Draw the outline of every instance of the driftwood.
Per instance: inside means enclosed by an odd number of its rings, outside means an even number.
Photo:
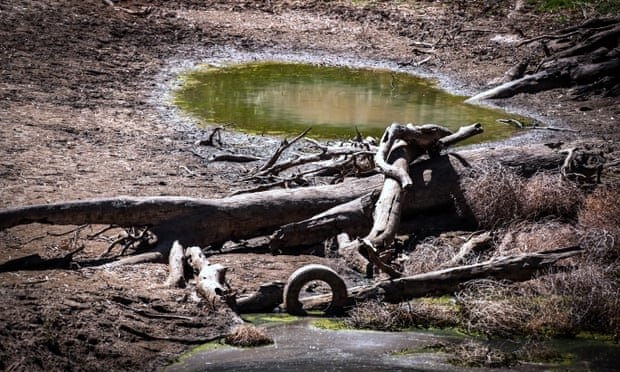
[[[183,246],[217,246],[225,242],[271,234],[280,229],[284,232],[282,242],[275,243],[282,252],[295,245],[318,243],[342,231],[352,231],[352,235],[361,235],[354,225],[366,220],[366,226],[371,226],[372,221],[369,217],[369,205],[367,201],[347,209],[347,213],[327,215],[327,210],[380,190],[384,178],[381,174],[366,178],[350,180],[335,185],[268,191],[219,199],[201,199],[177,197],[123,197],[77,201],[19,207],[0,210],[0,230],[22,224],[37,223],[73,225],[90,224],[114,224],[120,226],[149,226],[158,239],[158,244],[150,254],[141,258],[165,261],[175,239]],[[498,163],[513,169],[518,173],[527,177],[541,170],[558,170],[566,156],[543,145],[525,146],[461,151],[457,154],[445,154],[429,159],[416,162],[409,167],[414,185],[404,198],[401,218],[453,210],[455,200],[463,199],[459,181],[461,176],[467,173],[471,165],[483,162]],[[286,225],[295,224],[324,213],[323,218],[318,219],[312,234],[303,234],[303,228],[294,230],[294,234],[286,234]],[[286,244],[287,235],[292,239]]]
[[[570,92],[576,99],[590,93],[601,93],[608,96],[620,96],[620,18],[610,18],[592,19],[580,25],[560,30],[556,34],[543,35],[528,39],[519,44],[519,46],[541,41],[544,49],[547,54],[547,58],[540,62],[536,70],[522,77],[517,74],[512,75],[517,79],[506,82],[498,86],[483,92],[469,99],[470,102],[486,99],[510,97],[520,93],[532,93],[557,88],[565,88],[574,87]],[[561,43],[554,42],[561,39],[565,41]]]
[[[411,189],[414,184],[410,174],[410,164],[417,158],[425,153],[436,157],[442,148],[483,132],[480,124],[476,123],[462,128],[454,134],[445,128],[437,125],[428,125],[418,126],[393,124],[386,129],[375,158],[375,162],[386,176],[382,190],[375,207],[373,227],[365,238],[356,240],[349,245],[340,249],[340,252],[354,268],[370,277],[372,273],[371,268],[367,263],[371,262],[392,277],[397,277],[401,275],[377,255],[391,244],[398,230],[407,190]],[[365,263],[361,256],[368,258],[369,262]]]
[[[310,217],[332,207],[343,203],[376,189],[380,180],[359,179],[350,181],[345,184],[286,190],[275,190],[220,199],[200,199],[177,197],[146,197],[140,198],[122,197],[106,199],[98,199],[14,208],[0,211],[0,230],[26,223],[69,224],[83,224],[79,221],[96,224],[113,224],[121,226],[149,226],[158,239],[156,247],[150,252],[124,259],[121,263],[134,263],[148,261],[165,261],[175,239],[183,246],[205,246],[222,244],[227,241],[253,237],[271,233],[282,225]]]
[[[169,287],[178,288],[183,288],[186,284],[184,274],[184,260],[185,256],[183,247],[178,241],[174,241],[172,247],[170,251],[168,263],[169,269],[169,274],[165,284],[165,286]]]
[[[189,265],[193,268],[197,292],[211,303],[215,303],[221,298],[229,294],[229,289],[225,281],[225,276],[227,268],[220,264],[210,264],[199,247],[191,247],[186,250],[185,255]]]
[[[353,306],[357,303],[371,299],[380,299],[387,302],[396,303],[423,296],[452,294],[458,291],[461,285],[468,281],[477,279],[490,278],[498,280],[507,280],[516,282],[528,280],[547,271],[559,260],[580,254],[584,251],[577,246],[555,250],[501,257],[477,264],[456,267],[400,278],[380,281],[372,285],[366,286],[353,287],[348,289],[348,298],[344,306]],[[332,304],[332,294],[324,294],[300,299],[304,309],[321,309]]]
[[[394,277],[400,275],[383,262],[380,252],[392,242],[402,218],[430,213],[452,211],[456,200],[464,203],[459,182],[472,164],[486,161],[503,164],[526,176],[543,169],[558,169],[563,159],[562,155],[544,146],[527,146],[463,151],[458,154],[439,154],[440,149],[480,131],[479,125],[472,125],[453,135],[437,126],[423,128],[431,131],[420,136],[419,127],[414,128],[415,136],[405,129],[400,137],[392,131],[384,139],[376,161],[387,174],[346,180],[342,183],[334,185],[267,191],[218,199],[198,199],[178,197],[109,198],[20,207],[0,210],[0,230],[27,223],[68,224],[111,224],[124,227],[145,226],[156,236],[157,242],[151,251],[117,261],[110,265],[152,261],[169,261],[169,275],[165,285],[177,287],[185,286],[184,261],[193,268],[197,291],[210,302],[224,302],[240,311],[269,311],[279,300],[280,286],[268,286],[252,297],[235,302],[234,294],[225,283],[226,268],[220,265],[210,265],[199,246],[216,248],[226,242],[269,236],[272,252],[285,252],[288,248],[320,241],[337,236],[341,246],[346,243],[346,249],[340,248],[341,252],[357,252],[358,267],[368,263],[367,258]],[[298,299],[299,290],[309,280],[325,280],[337,295],[329,304],[328,311],[337,312],[349,299],[345,286],[334,273],[316,276],[314,269],[298,271],[286,288],[283,301],[289,311],[301,314],[304,310]],[[352,298],[357,299],[393,292],[390,298],[411,296],[410,290],[402,291],[397,283],[411,283],[412,277],[396,281],[381,282],[370,288],[356,290]],[[489,275],[488,271],[471,268],[468,275]],[[346,233],[360,237],[371,228],[365,239],[344,239]],[[424,152],[432,156],[427,159],[416,159]],[[465,275],[453,280],[468,280]],[[467,205],[462,205],[459,209],[467,211]],[[429,291],[437,286],[425,285]],[[495,263],[488,269],[494,271]]]
[[[259,287],[258,291],[250,295],[251,296],[240,297],[236,299],[236,310],[240,313],[265,313],[273,311],[277,307],[283,303],[283,291],[285,283],[281,282],[265,283]]]

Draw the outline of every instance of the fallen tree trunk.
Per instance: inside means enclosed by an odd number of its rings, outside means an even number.
[[[64,202],[44,205],[37,205],[0,210],[0,230],[23,224],[36,223],[67,225],[94,224],[112,224],[120,226],[149,226],[161,242],[166,241],[169,249],[173,240],[178,240],[182,246],[203,246],[220,244],[230,240],[240,239],[270,233],[281,226],[294,221],[299,221],[351,200],[375,190],[380,184],[380,177],[351,180],[344,184],[306,188],[267,191],[218,199],[201,199],[178,197],[123,197]]]
[[[365,272],[368,277],[373,276],[369,266],[363,263],[362,256],[367,257],[369,261],[388,274],[393,278],[402,275],[385,262],[377,255],[382,251],[388,248],[392,243],[400,225],[402,213],[408,190],[413,186],[413,181],[410,175],[410,165],[413,161],[424,153],[428,153],[431,157],[438,156],[441,148],[446,147],[480,133],[483,131],[479,122],[471,125],[460,128],[456,134],[443,127],[433,124],[418,126],[393,124],[387,128],[383,137],[375,159],[376,163],[386,175],[383,188],[375,207],[373,227],[364,239],[358,239],[347,246],[341,248],[339,253],[346,258],[348,263],[359,271]],[[358,267],[361,262],[363,267]]]
[[[578,247],[569,247],[551,251],[547,251],[502,257],[472,265],[461,266],[400,278],[380,281],[372,285],[348,288],[348,300],[345,306],[352,306],[356,303],[372,299],[380,299],[387,302],[396,303],[419,297],[452,294],[458,291],[461,284],[471,280],[488,278],[518,282],[529,280],[550,268],[559,260],[580,254],[584,251]],[[301,298],[300,300],[305,310],[321,309],[331,304],[331,294]]]
[[[158,247],[145,258],[153,260],[165,260],[175,239],[183,246],[216,246],[225,242],[271,234],[282,226],[299,222],[379,189],[383,183],[383,174],[366,178],[350,180],[336,185],[268,191],[219,199],[197,199],[177,197],[150,197],[138,198],[124,197],[55,203],[47,205],[37,205],[0,210],[0,230],[26,223],[69,224],[74,225],[89,224],[113,224],[123,226],[150,226],[158,238]],[[402,218],[439,211],[452,210],[456,200],[464,203],[459,181],[472,165],[487,162],[510,167],[516,172],[527,177],[541,170],[558,169],[563,162],[564,155],[542,145],[469,150],[451,154],[446,154],[414,163],[409,169],[413,183],[410,191],[403,202]],[[338,221],[339,215],[335,213],[320,222],[323,227],[313,230],[316,234],[306,235],[306,243],[319,242],[331,237],[336,230],[347,231],[346,221]],[[368,217],[368,208],[352,208],[348,217],[352,224]],[[466,212],[467,206],[463,205],[459,207]]]
[[[582,97],[587,93],[600,93],[607,96],[616,96],[620,94],[620,17],[589,20],[580,25],[561,30],[554,34],[538,36],[524,41],[517,46],[545,40],[563,40],[553,45],[542,44],[547,57],[538,64],[538,68],[529,74],[485,91],[467,100],[473,102],[485,99],[502,98],[510,97],[520,93],[534,93],[546,90],[563,87],[577,87],[568,92],[576,98]]]

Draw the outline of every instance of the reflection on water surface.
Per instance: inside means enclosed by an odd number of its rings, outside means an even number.
[[[481,121],[485,130],[483,135],[476,137],[477,142],[507,138],[515,133],[515,128],[497,123],[495,119],[515,117],[501,111],[463,103],[465,97],[452,95],[435,87],[431,81],[400,72],[385,70],[359,69],[291,63],[262,62],[221,67],[208,66],[191,72],[184,76],[185,84],[175,93],[175,103],[188,112],[200,118],[205,125],[212,124],[232,123],[236,128],[253,133],[297,133],[308,127],[313,127],[311,135],[315,137],[331,138],[352,137],[355,126],[365,135],[380,136],[387,125],[393,122],[419,124],[432,123],[444,125],[454,130],[463,125]]]

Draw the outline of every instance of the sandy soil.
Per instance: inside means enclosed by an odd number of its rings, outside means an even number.
[[[361,60],[402,66],[440,77],[443,85],[471,94],[488,86],[525,56],[539,53],[534,45],[515,49],[513,41],[522,33],[529,37],[561,27],[555,16],[542,16],[528,9],[506,16],[511,10],[506,1],[488,9],[473,1],[462,7],[441,2],[374,2],[370,5],[352,5],[347,2],[297,1],[120,1],[115,8],[99,0],[37,1],[35,0],[0,2],[0,207],[119,195],[178,195],[198,197],[224,197],[246,170],[243,166],[206,165],[189,151],[205,133],[193,128],[191,121],[179,115],[168,99],[179,70],[209,57],[280,55],[328,62]],[[224,333],[231,319],[231,313],[199,307],[189,291],[160,288],[167,274],[165,265],[145,264],[106,270],[64,270],[14,271],[4,268],[0,274],[0,370],[112,370],[159,369],[192,344]],[[556,90],[531,96],[519,96],[496,104],[532,113],[543,122],[581,130],[581,134],[558,132],[527,139],[543,141],[588,140],[603,144],[608,151],[616,151],[620,106],[617,99],[596,97],[579,103],[566,98],[566,91]],[[0,263],[37,253],[46,258],[61,257],[84,243],[74,260],[87,262],[100,256],[118,231],[107,232],[96,239],[85,239],[103,227],[93,225],[74,233],[71,226],[26,225],[0,232]],[[302,264],[326,262],[322,257],[246,255],[218,255],[212,259],[234,268],[229,275],[232,287],[253,292],[260,283],[284,279]],[[251,143],[255,140],[224,133],[224,140]],[[419,42],[438,44],[432,54],[422,51]]]

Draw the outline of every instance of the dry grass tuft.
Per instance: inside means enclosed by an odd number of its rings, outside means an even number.
[[[436,302],[429,302],[421,299],[418,301],[400,304],[387,304],[377,300],[371,300],[360,304],[350,311],[349,317],[345,320],[345,324],[350,327],[361,329],[368,329],[384,331],[396,331],[408,328],[417,327],[423,328],[434,327],[450,327],[457,326],[459,322],[458,318],[459,312],[454,304],[445,304],[440,301]]]
[[[403,314],[399,307],[391,304],[386,304],[378,300],[371,300],[358,304],[355,308],[350,311],[349,316],[345,321],[346,325],[353,328],[378,330],[383,331],[394,331],[407,327],[407,321],[403,319]]]
[[[269,336],[264,328],[257,327],[251,324],[242,324],[234,328],[231,333],[226,336],[225,343],[233,346],[248,347],[259,346],[271,344],[273,343],[273,339]]]
[[[541,251],[548,250],[577,245],[580,243],[580,235],[578,230],[570,224],[554,219],[536,222],[524,221],[511,224],[500,230],[497,235],[498,239],[495,255],[498,256]]]
[[[463,326],[469,333],[480,333],[490,336],[507,337],[525,335],[546,337],[553,336],[572,336],[582,331],[589,331],[613,334],[616,338],[620,337],[620,293],[617,280],[618,269],[616,267],[609,271],[599,265],[582,262],[579,267],[567,272],[551,273],[523,283],[509,284],[486,280],[471,281],[457,296],[457,302],[461,308]]]
[[[519,300],[524,297],[517,295],[518,290],[514,285],[490,280],[476,280],[468,283],[456,296],[457,302],[461,308],[464,328],[470,333],[480,333],[491,336],[509,337],[524,334],[529,320],[532,315],[527,307]]]
[[[403,270],[406,275],[413,275],[427,272],[435,270],[441,265],[449,261],[457,253],[458,248],[450,244],[440,237],[430,237],[417,244],[414,250],[408,254],[407,258],[403,263]]]
[[[480,367],[493,368],[510,367],[518,363],[515,353],[508,353],[495,348],[492,348],[480,342],[472,341],[467,341],[455,346],[453,350],[449,350],[453,354],[448,361],[452,364],[459,366],[470,367]]]
[[[565,358],[561,352],[542,342],[530,339],[521,347],[515,353],[520,361],[540,363],[559,363],[565,360]]]
[[[489,165],[479,168],[469,176],[465,177],[462,182],[462,187],[467,204],[470,208],[480,227],[485,228],[492,228],[506,224],[520,216],[520,209],[519,196],[524,181],[516,172],[509,168],[498,165]]]
[[[541,277],[531,284],[545,298],[555,298],[560,299],[554,314],[550,306],[548,306],[540,312],[541,318],[553,319],[556,323],[559,316],[563,316],[566,324],[565,333],[576,333],[580,331],[587,331],[600,332],[613,335],[616,339],[620,338],[620,295],[619,276],[620,272],[618,264],[603,265],[586,260],[573,270]]]
[[[583,198],[583,192],[576,184],[562,179],[557,174],[539,173],[528,179],[524,184],[519,196],[521,207],[521,212],[524,217],[534,219],[546,216],[553,216],[574,219],[576,215]]]
[[[583,204],[578,213],[578,222],[581,227],[588,232],[597,231],[599,235],[607,235],[613,239],[611,247],[616,252],[612,256],[618,257],[620,249],[620,186],[610,187],[599,187],[585,198]]]

